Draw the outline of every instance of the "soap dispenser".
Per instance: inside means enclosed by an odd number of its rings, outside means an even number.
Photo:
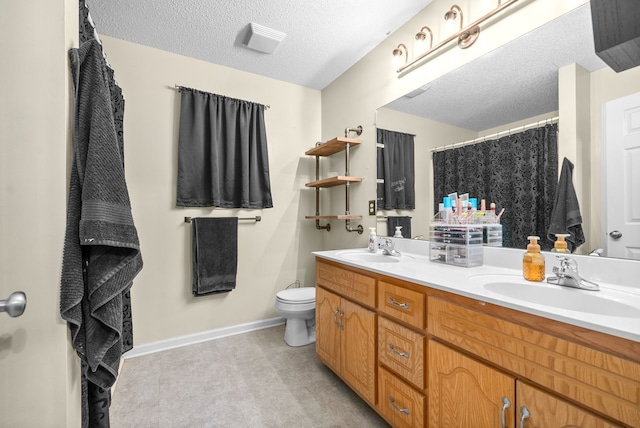
[[[533,281],[543,281],[545,276],[545,261],[544,257],[540,252],[540,247],[538,244],[539,236],[528,236],[529,243],[526,252],[523,257],[523,275],[526,280]]]
[[[376,228],[374,227],[370,227],[369,229],[369,233],[368,250],[375,253],[377,250],[377,243]]]
[[[403,238],[402,231],[401,233],[402,226],[396,226],[395,229],[395,233],[393,237],[398,238]]]
[[[568,234],[555,234],[556,238],[556,240],[554,244],[554,248],[550,251],[554,252],[558,252],[565,253],[569,252],[567,249],[567,245],[566,238],[572,235]]]

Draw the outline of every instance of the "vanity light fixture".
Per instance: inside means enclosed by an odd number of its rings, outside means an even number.
[[[445,13],[444,18],[447,23],[452,23],[457,17],[459,13],[460,16],[460,28],[458,29],[462,30],[463,26],[463,14],[461,8],[457,5],[454,4],[450,9],[450,10]]]
[[[408,51],[407,46],[401,43],[398,47],[393,50],[393,60],[394,68],[397,68],[400,64],[401,58],[404,52],[405,60],[404,64],[406,65],[408,61]]]
[[[427,31],[430,37],[429,51],[433,45],[433,34],[431,30],[428,26],[423,26],[420,30],[415,36],[415,52],[420,52],[424,50],[423,46],[425,42],[427,35],[428,34],[424,32]]]
[[[457,39],[458,46],[463,49],[470,47],[476,41],[479,36],[480,30],[480,24],[517,2],[519,0],[498,0],[498,5],[492,10],[480,18],[465,27],[463,23],[463,13],[459,6],[454,4],[444,15],[445,20],[451,22],[459,17],[460,19],[460,30],[439,43],[433,47],[433,35],[429,27],[423,27],[415,36],[416,42],[421,42],[427,39],[424,30],[428,30],[431,37],[430,48],[409,62],[408,59],[408,53],[405,45],[401,43],[398,47],[393,50],[394,62],[394,66],[397,70],[397,73],[401,73],[415,65],[427,57],[453,40]],[[403,51],[404,48],[405,58],[405,64],[398,67]]]

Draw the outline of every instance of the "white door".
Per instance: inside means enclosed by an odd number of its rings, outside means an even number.
[[[606,178],[603,188],[603,231],[604,235],[602,239],[606,255],[610,257],[633,259],[640,260],[640,92],[605,103],[603,142],[604,169],[603,174]]]

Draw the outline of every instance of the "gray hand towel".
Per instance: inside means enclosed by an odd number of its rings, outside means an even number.
[[[572,174],[574,166],[565,156],[563,162],[561,172],[556,192],[556,198],[551,217],[551,223],[548,232],[548,239],[555,241],[555,234],[571,234],[566,238],[568,250],[572,252],[586,241],[582,227],[582,219],[579,205],[572,180]]]
[[[237,264],[237,230],[238,220],[236,216],[228,218],[193,218],[192,223],[192,265],[193,269],[192,286],[192,292],[194,296],[199,296],[222,293],[232,291],[236,286]]]

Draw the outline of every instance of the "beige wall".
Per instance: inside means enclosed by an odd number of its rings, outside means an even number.
[[[0,427],[72,427],[80,425],[77,359],[70,350],[67,340],[67,328],[58,315],[58,295],[66,214],[67,155],[69,146],[69,78],[67,51],[78,39],[77,3],[69,0],[35,0],[27,2],[3,2],[0,18],[0,77],[0,233],[0,298],[6,298],[12,291],[21,290],[27,294],[26,312],[20,318],[9,318],[5,313],[0,315]]]
[[[321,236],[311,220],[304,221],[304,215],[313,214],[314,192],[303,185],[314,175],[314,161],[303,154],[320,138],[320,91],[309,89],[108,37],[102,37],[105,50],[125,97],[125,168],[135,221],[141,243],[144,268],[134,282],[132,293],[134,340],[139,345],[229,326],[277,317],[274,307],[275,294],[297,279],[305,286],[314,286],[313,251],[321,248]],[[175,84],[269,105],[265,113],[268,142],[271,184],[274,208],[262,210],[218,210],[175,207],[179,105],[180,95],[174,88]],[[262,216],[261,223],[240,222],[238,233],[238,272],[236,289],[228,294],[194,298],[191,293],[191,225],[184,223],[184,216],[237,216],[243,217]]]

